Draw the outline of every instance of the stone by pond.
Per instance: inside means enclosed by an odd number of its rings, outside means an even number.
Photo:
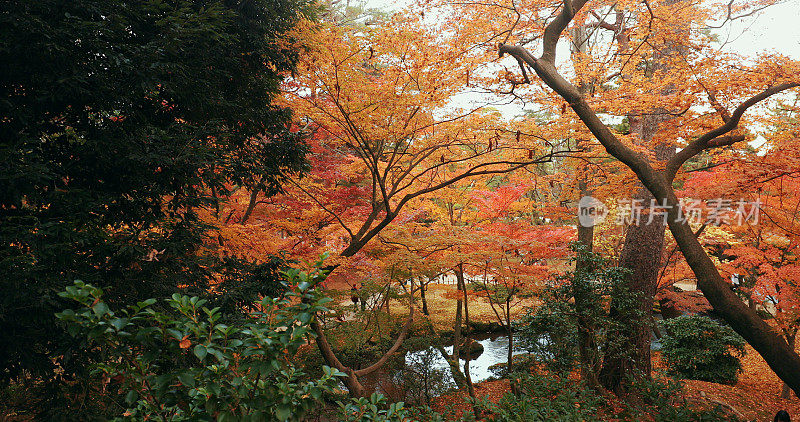
[[[484,381],[493,375],[489,369],[494,364],[507,362],[508,340],[507,335],[496,334],[492,335],[476,335],[472,336],[473,344],[471,348],[473,352],[469,365],[471,378],[474,383]],[[448,377],[451,377],[449,366],[443,357],[438,352],[431,354],[429,350],[436,351],[433,347],[421,350],[406,352],[405,359],[406,364],[419,361],[422,355],[432,356],[429,363],[433,369],[440,369],[444,371]],[[464,353],[459,360],[459,366],[463,369],[465,362]],[[446,346],[445,349],[449,354],[453,352],[453,346]],[[515,350],[514,355],[525,353],[521,350]],[[480,353],[476,353],[482,347],[483,351]]]
[[[393,363],[365,377],[362,382],[367,390],[381,392],[396,401],[413,401],[414,389],[421,388],[425,390],[424,396],[433,397],[455,387],[449,365],[438,350],[432,346],[425,346],[397,356]],[[496,333],[473,333],[460,348],[459,368],[464,369],[466,350],[465,344],[469,341],[471,353],[469,365],[470,375],[473,383],[479,383],[499,374],[492,371],[492,367],[503,368],[507,362],[508,344],[508,335]],[[515,342],[514,356],[526,355],[528,352]],[[661,348],[661,342],[653,336],[651,346],[655,351]],[[453,345],[443,346],[448,355],[453,353]],[[422,384],[424,386],[414,386],[409,384]],[[419,393],[416,398],[421,399]]]
[[[361,381],[367,390],[382,393],[394,401],[404,401],[408,403],[426,404],[434,397],[456,387],[449,365],[438,350],[432,346],[426,346],[398,356],[394,363],[364,377]],[[508,337],[499,333],[481,334],[472,334],[469,348],[472,352],[469,365],[471,379],[475,384],[486,380],[494,375],[489,367],[507,361]],[[443,347],[448,354],[452,354],[454,348],[450,345]],[[459,360],[459,366],[463,371],[466,354]],[[516,355],[525,352],[521,350],[514,353]]]
[[[466,359],[468,357],[472,360],[476,359],[485,351],[485,346],[479,342],[471,338],[467,337],[461,343],[459,347],[459,355],[462,359]]]

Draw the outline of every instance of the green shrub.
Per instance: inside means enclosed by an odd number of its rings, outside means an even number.
[[[700,316],[681,316],[663,322],[666,332],[662,342],[662,355],[669,373],[685,378],[722,383],[735,383],[742,368],[739,358],[745,354],[745,341],[728,326],[722,326],[709,318]]]
[[[709,408],[699,408],[678,398],[682,397],[682,383],[667,379],[639,379],[632,385],[632,389],[636,391],[641,400],[635,404],[629,404],[619,419],[636,421],[649,420],[656,422],[708,422],[725,421],[736,422],[741,420],[720,405]]]
[[[575,314],[574,303],[567,302],[572,295],[567,294],[568,289],[548,287],[542,296],[544,302],[536,308],[526,308],[526,312],[517,324],[518,341],[521,348],[529,353],[553,371],[560,373],[568,373],[573,370],[578,359],[578,329]]]
[[[503,396],[498,403],[494,404],[487,399],[478,401],[477,406],[480,411],[493,415],[493,420],[498,422],[575,421],[600,421],[599,409],[603,403],[602,398],[590,390],[583,388],[581,384],[575,383],[566,378],[543,375],[524,376],[520,381],[523,393],[519,396],[509,393]]]
[[[575,252],[586,262],[586,266],[564,274],[549,282],[540,295],[541,304],[534,308],[527,308],[526,313],[516,325],[520,346],[551,370],[565,375],[578,368],[588,371],[598,371],[604,356],[611,354],[627,360],[634,351],[626,339],[649,321],[637,307],[642,294],[628,289],[626,279],[630,270],[615,266],[598,254],[587,252],[580,246],[573,245]],[[610,313],[612,308],[614,312],[636,317],[629,320],[621,321]],[[581,344],[583,344],[583,358],[581,354]]]
[[[368,421],[391,422],[401,422],[406,421],[409,414],[403,402],[389,403],[383,395],[374,392],[369,398],[354,398],[345,403],[339,403],[342,420],[348,422],[364,422]]]
[[[588,388],[583,384],[565,378],[544,374],[523,377],[521,381],[522,393],[519,397],[508,392],[496,405],[485,398],[476,403],[479,411],[497,422],[576,421],[598,421],[611,419],[621,421],[688,422],[739,421],[736,417],[718,406],[710,409],[700,409],[695,406],[675,399],[680,396],[681,385],[676,382],[657,380],[640,380],[632,385],[639,397],[635,405],[619,401],[608,402],[607,398]]]
[[[322,272],[307,273],[289,269],[286,273],[289,289],[282,299],[264,298],[250,320],[235,319],[229,324],[218,308],[208,309],[205,300],[176,294],[161,308],[156,307],[156,300],[150,299],[115,312],[103,301],[101,290],[78,280],[60,296],[77,301],[82,307],[76,310],[67,310],[57,315],[72,335],[88,339],[88,347],[98,349],[104,357],[94,370],[116,380],[127,407],[119,420],[204,421],[257,421],[268,420],[287,421],[302,420],[304,414],[318,403],[323,394],[333,390],[341,373],[325,366],[321,379],[309,380],[293,363],[292,357],[313,333],[309,325],[316,312],[326,310],[323,306],[329,299],[321,297],[313,288],[323,277]]]

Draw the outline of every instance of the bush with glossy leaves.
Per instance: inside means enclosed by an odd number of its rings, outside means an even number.
[[[402,422],[407,420],[410,415],[403,402],[389,403],[383,395],[374,392],[368,399],[364,397],[351,399],[349,402],[341,402],[339,403],[342,420],[348,422],[364,422],[368,421],[385,422]]]
[[[98,349],[105,358],[93,368],[99,373],[118,384],[115,388],[124,398],[127,408],[117,420],[213,421],[297,421],[316,405],[324,394],[333,391],[342,373],[326,366],[320,379],[310,380],[293,363],[293,356],[313,333],[309,325],[316,312],[326,311],[324,306],[330,299],[321,296],[314,288],[324,275],[321,271],[304,272],[293,269],[287,271],[287,292],[281,299],[265,298],[258,303],[258,310],[247,320],[235,319],[230,324],[217,307],[209,309],[203,299],[176,294],[164,301],[165,307],[158,308],[154,299],[145,300],[118,311],[112,310],[102,298],[102,290],[78,280],[60,295],[81,304],[79,309],[63,311],[57,315],[71,334],[86,339],[86,347]]]

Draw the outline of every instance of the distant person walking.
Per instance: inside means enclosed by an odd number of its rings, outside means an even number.
[[[776,413],[776,414],[774,418],[774,422],[791,422],[790,416],[788,412],[785,410],[781,410]]]

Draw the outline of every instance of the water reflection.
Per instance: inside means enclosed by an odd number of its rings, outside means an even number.
[[[474,383],[484,381],[493,375],[489,368],[493,365],[507,362],[508,338],[506,335],[500,335],[490,338],[474,339],[484,347],[483,353],[479,356],[471,359],[469,365],[471,378]],[[432,370],[444,370],[451,382],[453,377],[450,373],[449,365],[439,352],[437,352],[428,360]],[[408,351],[405,356],[405,363],[408,365],[414,362],[418,362],[427,352],[427,350]],[[452,354],[453,350],[453,346],[448,346],[444,348],[448,354]],[[459,367],[463,369],[465,363],[465,359],[459,359]],[[524,352],[520,350],[514,350],[514,356]],[[431,347],[428,350],[436,350]]]

